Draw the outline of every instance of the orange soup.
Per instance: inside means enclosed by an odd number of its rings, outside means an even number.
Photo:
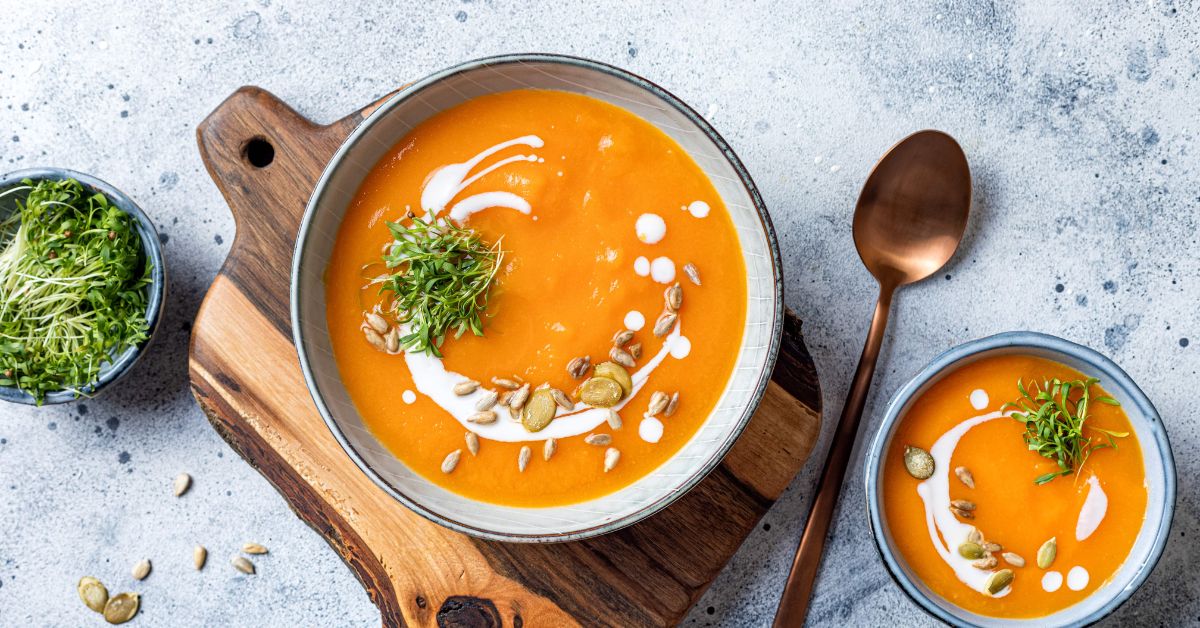
[[[1035,419],[1061,406],[1061,396],[1043,411],[1046,399],[1037,397],[1045,382],[1085,380],[1082,374],[1061,364],[1028,355],[989,356],[956,369],[923,393],[901,419],[883,466],[885,516],[895,544],[906,563],[931,590],[959,607],[982,615],[1006,618],[1044,617],[1079,602],[1110,580],[1131,550],[1145,517],[1147,498],[1142,455],[1128,418],[1120,407],[1103,403],[1102,383],[1090,385],[1082,433],[1093,445],[1115,443],[1116,447],[1097,448],[1068,471],[1029,447],[1053,447],[1038,439],[1026,443],[1027,424],[1011,414],[1029,415],[1024,408],[1005,405],[1023,400]],[[1077,412],[1082,387],[1068,390],[1068,413]],[[1024,399],[1016,386],[1019,378],[1032,398]],[[1036,431],[1050,424],[1035,420]]]
[[[417,126],[378,162],[359,188],[340,228],[326,276],[327,318],[336,360],[348,392],[372,433],[410,468],[437,485],[469,498],[513,506],[553,506],[583,501],[611,493],[654,471],[686,443],[714,408],[732,372],[745,325],[745,266],[732,220],[706,175],[674,140],[630,112],[586,96],[559,91],[519,90],[479,97],[438,114]]]

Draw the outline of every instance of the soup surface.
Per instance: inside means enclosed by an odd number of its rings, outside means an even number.
[[[480,97],[440,113],[417,126],[376,164],[357,192],[340,229],[326,277],[327,316],[335,357],[348,392],[372,433],[413,471],[446,489],[474,499],[516,506],[551,506],[583,501],[613,492],[652,472],[688,441],[715,406],[729,379],[743,335],[746,294],[744,261],[730,216],[705,174],[673,140],[636,115],[590,97],[560,91],[520,90]],[[502,250],[482,315],[482,335],[446,336],[439,358],[427,352],[382,347],[371,333],[372,313],[385,318],[382,337],[411,329],[374,279],[390,270],[379,263],[396,241],[387,222],[410,223],[409,213],[462,226]],[[621,401],[585,404],[579,387],[592,379],[619,380],[611,362],[626,360],[631,390],[616,388]],[[550,386],[566,397],[543,429],[529,429],[527,416]],[[590,364],[578,378],[567,371],[586,356]],[[673,326],[659,317],[674,313]],[[613,340],[624,329],[633,337]]]
[[[958,368],[924,392],[902,418],[889,449],[883,470],[885,518],[904,561],[933,591],[959,607],[984,615],[1009,618],[1043,617],[1072,605],[1106,584],[1126,558],[1144,521],[1147,500],[1142,453],[1125,413],[1119,407],[1095,401],[1106,394],[1099,385],[1093,385],[1083,434],[1102,444],[1110,441],[1094,427],[1129,435],[1112,439],[1118,447],[1097,449],[1073,472],[1037,485],[1035,478],[1061,470],[1056,462],[1030,450],[1023,439],[1026,424],[1009,416],[1013,409],[1004,405],[1019,400],[1018,377],[1032,393],[1031,383],[1058,378],[1064,381],[1083,380],[1083,375],[1064,365],[1028,355],[991,356]],[[935,464],[933,476],[921,481],[908,472],[905,456],[908,445],[930,452]],[[1005,568],[1013,573],[1012,583],[993,595],[987,588],[991,578]],[[959,549],[973,540],[992,556],[965,558]],[[1052,561],[1043,568],[1038,562],[1041,549],[1053,538],[1056,551]],[[961,478],[965,470],[974,488]],[[977,529],[983,541],[970,536]]]

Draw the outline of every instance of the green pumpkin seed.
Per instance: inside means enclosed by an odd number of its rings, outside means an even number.
[[[627,370],[620,365],[613,362],[604,362],[596,365],[595,370],[595,377],[604,377],[616,381],[619,385],[624,395],[631,395],[633,387],[632,379]]]
[[[1037,553],[1037,564],[1040,569],[1047,569],[1052,565],[1056,557],[1057,551],[1057,546],[1056,537],[1052,537],[1043,544],[1039,549]]]
[[[971,560],[977,560],[984,557],[984,551],[979,544],[971,542],[965,542],[958,547],[958,553],[964,558]]]
[[[528,401],[524,405],[520,415],[522,425],[530,432],[537,432],[548,426],[555,416],[558,406],[550,389],[540,389],[533,392]]]
[[[1014,576],[1013,572],[1008,569],[1002,569],[992,574],[986,582],[986,588],[990,594],[995,595],[999,593],[1009,586],[1013,582]]]
[[[932,476],[935,468],[935,462],[931,455],[925,450],[915,446],[907,445],[904,451],[904,460],[905,466],[910,475],[915,478],[921,480],[925,480]]]
[[[77,591],[80,598],[87,607],[98,613],[103,613],[107,601],[109,597],[107,589],[98,579],[88,576],[81,578],[77,586]]]
[[[108,599],[103,610],[103,615],[106,621],[111,624],[121,624],[126,622],[133,618],[138,612],[140,605],[140,596],[136,593],[120,593]]]
[[[582,401],[590,406],[607,408],[615,405],[621,400],[623,393],[621,385],[616,381],[607,377],[596,376],[585,381],[580,390],[580,396]]]

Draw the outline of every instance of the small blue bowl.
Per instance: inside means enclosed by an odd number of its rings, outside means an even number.
[[[146,316],[148,338],[139,345],[126,349],[101,368],[97,380],[80,388],[83,397],[91,397],[126,374],[152,341],[160,319],[166,291],[166,279],[160,240],[154,225],[142,210],[127,196],[106,182],[86,174],[59,168],[32,168],[13,172],[0,176],[0,193],[22,184],[26,178],[35,181],[74,179],[80,182],[88,192],[104,194],[110,203],[135,218],[144,256],[153,266],[149,285]],[[30,394],[17,388],[0,386],[0,400],[36,406],[37,400]],[[56,391],[45,394],[43,404],[57,404],[75,400],[81,396],[72,391]],[[10,196],[1,201],[8,208]]]
[[[1154,406],[1128,375],[1108,358],[1094,350],[1054,336],[1032,332],[1008,332],[965,343],[941,354],[898,391],[889,403],[881,425],[866,455],[865,470],[867,505],[874,539],[885,565],[904,592],[926,611],[938,619],[956,626],[1085,626],[1100,620],[1125,602],[1146,579],[1160,558],[1169,535],[1176,494],[1176,469],[1164,426]],[[1100,378],[1102,386],[1120,401],[1129,418],[1142,449],[1148,493],[1146,517],[1129,556],[1110,580],[1081,602],[1046,617],[1027,619],[1005,619],[975,614],[948,602],[922,582],[894,547],[889,528],[884,515],[882,465],[897,425],[912,403],[941,378],[960,367],[985,357],[1011,354],[1032,355],[1064,364],[1086,375]]]

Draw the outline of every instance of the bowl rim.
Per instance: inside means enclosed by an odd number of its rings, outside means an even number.
[[[1068,619],[1066,626],[1085,626],[1096,622],[1115,611],[1140,588],[1159,561],[1167,542],[1175,508],[1177,473],[1173,455],[1161,417],[1149,399],[1131,377],[1112,360],[1094,349],[1053,335],[1030,331],[1009,331],[965,342],[940,353],[903,385],[890,399],[883,418],[864,459],[865,498],[872,538],[889,575],[918,606],[934,617],[952,625],[974,625],[941,606],[919,589],[900,567],[894,551],[883,537],[883,520],[877,483],[888,438],[904,407],[925,384],[950,371],[952,367],[971,357],[997,349],[1026,348],[1047,351],[1079,360],[1088,364],[1105,380],[1112,382],[1130,397],[1130,401],[1144,419],[1157,447],[1164,468],[1162,518],[1156,530],[1147,560],[1137,565],[1133,578],[1126,587],[1113,590],[1112,597],[1092,612],[1082,617]],[[993,618],[1000,622],[1015,625],[1040,625],[1046,618],[1017,619]],[[1074,604],[1057,612],[1068,611]]]
[[[79,388],[80,394],[65,390],[57,390],[46,394],[41,405],[52,405],[93,398],[106,388],[124,377],[145,352],[152,342],[159,325],[164,307],[166,288],[166,277],[162,244],[155,226],[146,213],[128,196],[112,185],[92,175],[64,168],[52,167],[33,167],[0,174],[0,191],[14,187],[26,179],[37,181],[75,179],[89,191],[103,193],[110,203],[135,218],[143,255],[153,264],[146,305],[147,338],[139,344],[129,347],[114,359],[95,381]],[[38,405],[33,395],[16,387],[0,386],[0,400],[27,405]]]
[[[722,460],[743,432],[761,401],[771,377],[781,344],[784,316],[782,264],[775,230],[763,201],[748,171],[721,135],[693,109],[666,89],[642,77],[612,65],[575,56],[540,53],[520,53],[491,56],[466,61],[433,73],[398,90],[361,122],[331,157],[314,187],[299,227],[291,270],[290,309],[294,343],[305,381],[315,405],[337,442],[360,470],[387,494],[424,518],[456,531],[478,538],[498,541],[540,543],[574,541],[606,534],[641,521],[664,509],[704,479]],[[773,279],[772,326],[762,373],[748,397],[742,415],[726,439],[712,450],[712,454],[691,477],[638,510],[617,519],[568,533],[534,534],[502,533],[452,520],[431,510],[394,488],[363,460],[342,432],[322,398],[309,364],[299,306],[303,296],[298,277],[314,215],[334,171],[348,152],[367,136],[375,125],[393,110],[431,85],[452,76],[487,66],[527,63],[563,64],[601,72],[631,84],[657,97],[683,115],[713,143],[734,170],[753,205],[767,242]]]

